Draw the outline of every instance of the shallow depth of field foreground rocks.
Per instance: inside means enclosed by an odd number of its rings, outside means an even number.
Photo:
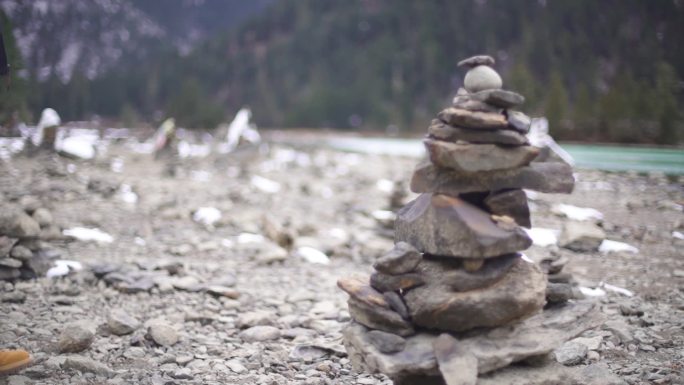
[[[35,157],[15,156],[0,163],[0,347],[29,349],[35,358],[34,365],[12,376],[0,378],[2,384],[391,384],[385,375],[356,372],[342,343],[342,330],[350,321],[346,294],[335,286],[339,277],[373,272],[372,263],[394,246],[394,212],[417,195],[408,193],[408,183],[417,159],[358,154],[267,141],[256,148],[179,160],[154,159],[153,155],[136,152],[123,143],[112,143],[91,162],[41,154]],[[580,372],[592,384],[684,384],[684,226],[682,177],[576,170],[575,191],[570,195],[528,193],[533,246],[525,252],[549,278],[546,300],[578,298],[599,308],[600,323],[547,355],[513,366],[511,378],[544,361],[549,378],[566,371]],[[376,333],[376,344],[389,352],[402,342]]]

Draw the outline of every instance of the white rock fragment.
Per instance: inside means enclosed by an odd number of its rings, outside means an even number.
[[[636,254],[640,251],[637,248],[626,243],[615,241],[604,239],[599,247],[599,252],[604,254],[608,254],[614,252],[624,252]]]
[[[329,257],[324,253],[319,250],[308,246],[304,246],[297,249],[296,254],[297,255],[305,260],[310,263],[329,265],[330,261]]]
[[[548,247],[554,245],[558,243],[559,230],[544,228],[533,227],[529,229],[523,228],[532,240],[534,245],[542,247]]]
[[[199,207],[193,214],[193,220],[206,226],[213,226],[216,222],[220,220],[222,216],[221,211],[214,207]]]
[[[629,297],[633,297],[634,295],[633,291],[616,286],[606,283],[601,283],[600,286],[601,287],[609,291],[615,292],[622,295]]]
[[[92,241],[102,243],[109,243],[113,242],[114,238],[109,234],[102,231],[96,228],[75,227],[63,230],[63,235],[74,238],[80,241],[87,242]]]
[[[673,231],[672,234],[672,236],[676,239],[684,240],[684,233],[677,231]]]
[[[93,159],[96,154],[95,148],[92,142],[88,138],[80,137],[67,137],[60,140],[55,143],[56,150],[62,153],[78,158],[88,160]]]
[[[257,175],[253,175],[250,181],[252,185],[259,190],[266,193],[273,194],[277,193],[281,190],[281,185],[277,182]]]
[[[579,287],[579,288],[582,294],[588,297],[595,297],[606,296],[606,292],[602,289],[599,287],[600,288],[590,288],[582,286]]]
[[[376,182],[376,188],[381,191],[386,193],[390,193],[393,191],[394,187],[394,182],[390,180],[386,179],[381,179]]]
[[[138,199],[138,195],[134,192],[133,191],[131,186],[127,184],[122,184],[119,189],[119,191],[118,195],[121,200],[126,203],[133,204],[137,203]]]
[[[237,243],[240,244],[258,244],[266,242],[266,238],[262,235],[261,234],[247,233],[240,233],[236,238]]]
[[[603,220],[603,214],[599,211],[595,209],[591,208],[579,207],[571,205],[565,204],[557,204],[551,207],[551,211],[558,215],[564,216],[570,219],[579,221],[594,220]]]
[[[54,266],[49,269],[46,273],[46,278],[54,278],[68,275],[72,271],[79,271],[83,269],[83,267],[81,263],[77,261],[67,260],[54,260]]]

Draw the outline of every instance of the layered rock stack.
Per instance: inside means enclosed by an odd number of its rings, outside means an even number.
[[[30,279],[39,276],[44,276],[47,271],[53,264],[53,260],[59,257],[59,253],[44,241],[61,237],[61,229],[53,223],[52,215],[49,210],[31,203],[22,208],[20,205],[0,204],[0,280]]]
[[[501,89],[502,80],[492,67],[494,60],[488,56],[474,56],[458,64],[469,69],[452,107],[443,110],[431,124],[424,142],[430,158],[415,169],[411,182],[411,190],[422,195],[399,210],[395,224],[395,248],[375,262],[372,276],[339,279],[338,286],[350,295],[348,306],[353,322],[345,331],[345,345],[355,367],[360,370],[385,373],[398,384],[474,384],[496,375],[513,363],[543,357],[566,340],[595,325],[591,304],[575,303],[542,311],[546,303],[547,277],[543,271],[519,252],[529,247],[532,241],[522,227],[530,227],[530,214],[524,189],[553,193],[571,193],[574,183],[571,167],[564,163],[531,163],[540,151],[529,144],[525,135],[530,125],[530,118],[514,108],[523,103],[523,95]]]

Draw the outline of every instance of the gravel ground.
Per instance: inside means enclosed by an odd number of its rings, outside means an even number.
[[[22,203],[38,201],[62,228],[82,227],[97,228],[113,236],[111,244],[58,239],[48,242],[62,253],[60,258],[82,262],[85,270],[64,277],[0,284],[0,347],[30,349],[36,364],[15,376],[0,378],[0,384],[391,384],[387,377],[354,372],[341,344],[341,329],[349,320],[345,294],[336,287],[337,278],[355,272],[370,272],[370,262],[392,246],[392,231],[387,214],[394,181],[404,190],[416,160],[277,145],[262,146],[261,150],[175,162],[156,160],[150,155],[136,154],[120,144],[110,146],[107,156],[91,162],[18,157],[0,164],[0,199]],[[527,253],[535,259],[552,252],[571,259],[566,268],[583,287],[596,288],[605,283],[632,291],[631,297],[603,285],[606,296],[596,297],[608,319],[604,327],[584,334],[597,342],[578,360],[568,360],[574,365],[600,364],[630,384],[684,384],[684,241],[672,234],[684,232],[682,178],[643,174],[617,174],[579,170],[575,192],[570,196],[538,194],[533,198],[533,226],[560,229],[566,220],[550,212],[555,202],[599,209],[605,216],[599,223],[609,238],[636,246],[640,253],[578,253],[556,247],[532,247]],[[197,223],[192,216],[202,207],[218,208],[222,217],[212,224]],[[324,251],[330,258],[327,265],[323,259],[311,249]],[[132,197],[126,185],[137,195],[137,203],[131,203]],[[176,175],[168,176],[170,162]]]

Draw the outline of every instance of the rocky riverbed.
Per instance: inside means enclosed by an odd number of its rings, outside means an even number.
[[[30,158],[18,156],[0,162],[0,199],[4,205],[34,213],[39,208],[50,213],[50,236],[41,241],[51,259],[81,262],[82,270],[52,278],[0,282],[0,347],[30,349],[36,364],[16,375],[0,379],[0,384],[391,384],[386,377],[355,372],[342,344],[342,328],[350,321],[345,294],[336,287],[337,278],[359,271],[371,272],[371,262],[393,247],[393,209],[413,198],[407,187],[416,159],[345,153],[324,149],[271,143],[233,153],[180,160],[155,160],[152,155],[136,153],[122,144],[110,144],[105,155],[88,162],[41,155]],[[534,246],[525,253],[536,261],[550,255],[568,262],[562,272],[572,273],[584,294],[595,301],[607,320],[603,326],[589,331],[556,351],[552,359],[596,378],[596,384],[682,384],[684,365],[684,190],[681,177],[579,170],[573,195],[529,194],[534,228],[561,230],[569,220],[556,209],[559,203],[597,209],[604,217],[583,222],[598,225],[606,239],[627,243],[639,252],[576,251],[556,245]],[[89,241],[74,228],[97,229],[100,235]]]

